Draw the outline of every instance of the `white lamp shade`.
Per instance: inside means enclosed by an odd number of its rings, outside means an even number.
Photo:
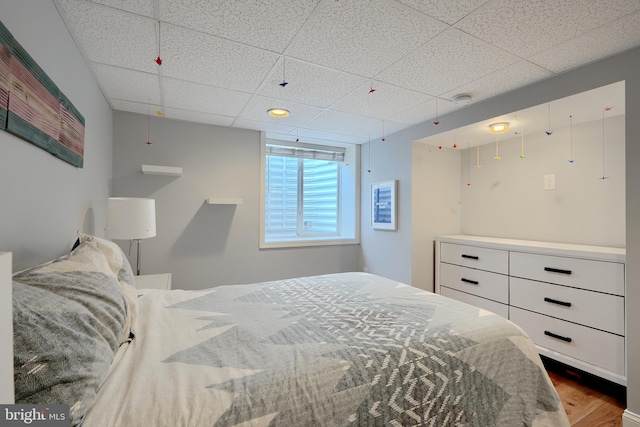
[[[113,197],[108,199],[107,208],[106,234],[109,239],[124,239],[128,240],[149,238],[156,236],[155,200],[146,198]]]

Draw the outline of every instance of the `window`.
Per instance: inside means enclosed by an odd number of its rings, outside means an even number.
[[[347,144],[341,147],[287,142],[268,139],[262,143],[262,185],[263,191],[261,203],[261,247],[305,246],[325,244],[358,243],[357,226],[358,221],[357,182],[358,175],[356,158],[358,153],[357,146]]]

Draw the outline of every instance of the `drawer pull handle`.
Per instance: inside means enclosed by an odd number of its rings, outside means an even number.
[[[462,254],[461,257],[463,258],[477,260],[480,258],[478,256]]]
[[[551,272],[564,274],[568,275],[572,274],[572,271],[570,270],[559,269],[550,267],[544,267],[544,270],[548,272]]]
[[[546,297],[545,296],[544,301],[547,302],[563,306],[567,307],[571,307],[572,303],[570,302],[560,301]]]
[[[480,283],[477,281],[472,280],[464,278],[461,278],[461,281],[467,283],[477,285]]]
[[[564,341],[568,343],[572,342],[572,338],[559,335],[553,333],[545,330],[544,333],[546,335],[560,340]]]

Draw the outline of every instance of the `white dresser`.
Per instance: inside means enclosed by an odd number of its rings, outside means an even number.
[[[457,235],[438,237],[436,243],[436,275],[435,292],[486,309],[509,319],[523,328],[535,343],[540,354],[622,385],[626,385],[625,329],[625,249],[616,248]]]

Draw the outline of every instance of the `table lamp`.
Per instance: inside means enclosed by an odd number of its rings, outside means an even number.
[[[130,244],[136,243],[137,247],[136,271],[136,275],[140,275],[141,248],[141,239],[144,239],[156,236],[155,199],[143,198],[117,197],[112,197],[108,199],[107,208],[107,218],[105,230],[108,238],[113,239],[118,239],[129,240]]]

